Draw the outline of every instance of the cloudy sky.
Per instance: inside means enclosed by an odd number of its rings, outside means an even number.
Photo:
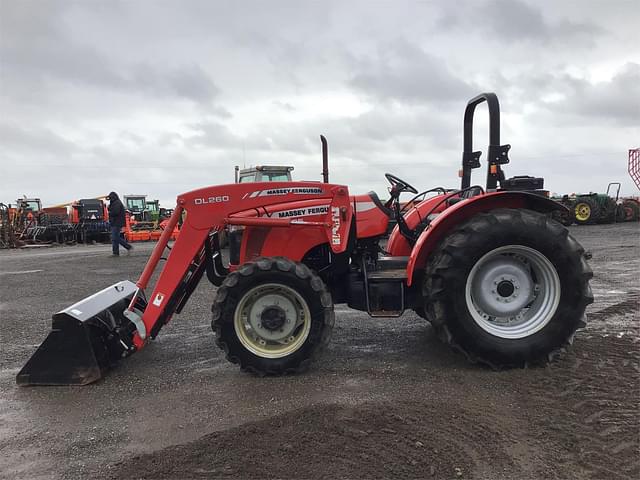
[[[233,182],[233,165],[291,164],[297,179],[314,180],[321,178],[320,133],[329,139],[331,181],[348,184],[354,193],[375,189],[382,195],[386,186],[383,173],[389,171],[423,189],[439,185],[456,187],[462,147],[462,117],[466,101],[477,93],[494,90],[500,98],[502,111],[502,142],[512,144],[507,174],[545,176],[547,188],[555,192],[603,191],[609,181],[621,181],[626,194],[638,194],[627,174],[627,149],[640,146],[640,4],[637,0],[567,1],[482,0],[430,1],[173,1],[151,0],[105,1],[0,0],[0,201],[13,203],[18,196],[40,196],[45,206],[109,192],[143,193],[171,205],[178,193],[206,185]],[[486,108],[478,108],[475,150],[487,145]],[[477,171],[475,179],[481,183],[484,172]]]

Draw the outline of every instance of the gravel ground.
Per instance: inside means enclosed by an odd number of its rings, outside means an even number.
[[[367,315],[337,306],[334,335],[330,348],[308,374],[279,378],[257,378],[240,372],[215,348],[209,322],[214,287],[203,281],[183,313],[174,319],[147,348],[128,359],[99,383],[86,387],[18,388],[14,376],[50,329],[50,314],[116,281],[137,278],[152,247],[141,243],[131,257],[109,258],[107,246],[69,247],[0,252],[0,478],[399,478],[582,478],[633,479],[640,477],[640,240],[638,224],[574,227],[572,232],[593,255],[595,303],[589,308],[589,325],[576,336],[575,346],[546,368],[497,372],[472,365],[440,344],[426,322],[410,312],[398,319],[370,319]]]

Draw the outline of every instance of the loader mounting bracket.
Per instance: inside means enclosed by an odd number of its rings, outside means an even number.
[[[220,286],[230,271],[223,264],[218,232],[216,231],[209,235],[209,240],[205,242],[205,265],[207,278],[214,286]]]

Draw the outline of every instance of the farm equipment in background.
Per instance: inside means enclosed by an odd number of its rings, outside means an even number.
[[[130,212],[132,216],[142,215],[146,207],[146,196],[142,195],[125,195],[123,199],[124,199],[124,205],[126,210]]]
[[[148,220],[157,225],[160,220],[160,211],[159,200],[146,201],[147,209]]]
[[[610,182],[607,187],[606,193],[595,193],[564,195],[563,197],[554,199],[568,208],[568,212],[563,212],[557,215],[557,220],[561,221],[564,225],[570,225],[574,223],[581,225],[601,223],[612,223],[625,221],[625,212],[622,200],[619,195],[621,184],[618,182]],[[615,190],[615,197],[612,195]]]
[[[70,217],[69,212],[70,204],[64,206],[44,207],[39,214],[37,225],[30,229],[27,233],[31,241],[37,244],[49,244],[53,243],[64,244],[73,244],[77,242],[78,229],[77,225],[70,222]]]
[[[294,166],[289,166],[266,165],[241,169],[235,165],[235,183],[275,182],[281,182],[292,181],[292,176],[291,172],[294,170]],[[320,135],[323,165],[322,176],[322,180],[325,184],[329,182],[328,158],[328,146],[326,138],[322,135]]]
[[[624,221],[636,221],[640,220],[640,197],[627,197],[622,200],[622,208],[624,215]]]
[[[30,224],[24,230],[21,237],[26,242],[32,244],[41,244],[62,243],[71,244],[76,243],[105,242],[109,240],[109,226],[105,204],[102,197],[83,199],[50,207],[41,208]]]
[[[131,213],[127,211],[125,215],[125,220],[124,235],[128,242],[153,241],[157,241],[160,237],[162,232],[166,227],[168,223],[168,219],[171,215],[173,211],[172,209],[159,208],[157,220],[153,222],[137,221]],[[174,227],[170,240],[175,240],[179,233],[181,222]]]
[[[108,212],[106,203],[101,199],[81,199],[72,203],[70,207],[70,222],[77,226],[77,241],[82,243],[97,242],[108,242],[110,239],[110,228],[108,220]]]
[[[127,214],[124,233],[127,241],[132,242],[156,240],[160,237],[163,226],[161,222],[166,218],[166,209],[161,209],[158,200],[146,201],[146,195],[125,195],[124,197]],[[174,238],[178,235],[176,231]]]
[[[640,147],[635,149],[630,149],[628,159],[628,172],[637,188],[640,190]]]
[[[620,198],[621,183],[612,181],[608,186],[605,194],[594,193],[573,195],[565,195],[561,198],[554,199],[569,208],[570,213],[556,214],[565,225],[576,223],[581,225],[586,224],[636,221],[640,220],[640,197],[628,197]],[[628,172],[636,186],[640,189],[640,149],[629,149]],[[615,188],[615,197],[612,195]]]
[[[124,197],[126,210],[130,212],[133,218],[137,222],[143,222],[157,225],[161,215],[161,210],[159,204],[159,200],[147,200],[145,195],[125,195]]]
[[[437,187],[422,192],[395,175],[387,173],[390,199],[383,204],[375,192],[351,196],[346,185],[315,182],[281,182],[241,183],[206,187],[179,195],[175,209],[137,282],[121,281],[53,315],[53,330],[16,377],[18,385],[85,384],[98,380],[113,364],[143,348],[174,315],[182,312],[203,275],[218,288],[213,301],[212,327],[218,347],[243,370],[260,375],[278,375],[306,370],[329,341],[334,323],[334,304],[344,304],[375,317],[397,317],[409,309],[430,321],[438,337],[471,360],[497,368],[517,367],[546,362],[573,340],[576,330],[584,325],[586,306],[594,300],[588,283],[592,275],[582,248],[563,226],[549,217],[549,212],[565,207],[539,194],[544,179],[533,177],[506,178],[502,166],[508,163],[509,145],[500,145],[499,102],[494,93],[484,93],[470,100],[465,110],[461,187],[454,190]],[[488,162],[485,187],[471,183],[472,170],[479,168],[481,152],[472,150],[473,120],[476,105],[488,103],[489,117]],[[230,230],[230,264],[223,264],[217,235],[226,228]],[[167,253],[172,230],[187,211],[179,237]],[[407,191],[418,198],[402,213],[399,197]],[[167,259],[152,289],[148,285],[164,255]],[[397,222],[383,250],[388,223],[393,217]]]
[[[258,166],[249,168],[241,169],[237,166],[235,168],[235,183],[276,182],[291,181],[292,179],[291,171],[294,170],[294,166],[279,166],[272,165],[268,166]]]
[[[577,224],[606,223],[612,223],[617,220],[621,220],[619,212],[620,210],[618,205],[620,186],[620,182],[613,182],[608,184],[607,189],[605,194],[595,193],[577,195],[575,201],[574,208],[575,220]],[[610,194],[612,185],[616,190],[616,194],[614,199]]]
[[[12,220],[12,210],[10,206],[0,202],[0,248],[15,248],[17,245],[14,227]]]
[[[625,221],[636,221],[640,220],[640,197],[636,196],[625,197],[622,204],[625,214]],[[637,188],[640,190],[640,148],[629,150],[628,171],[629,174]]]
[[[128,242],[145,241],[151,240],[150,233],[157,226],[149,219],[149,215],[147,207],[146,195],[125,195],[123,199],[126,212],[126,217],[124,235]]]
[[[148,208],[146,199],[146,195],[124,195],[124,205],[126,210],[129,211],[133,219],[138,222],[151,222]]]
[[[30,213],[35,216],[42,210],[42,204],[40,198],[30,198],[24,197],[24,198],[16,200],[16,206],[19,211],[26,215]]]
[[[14,220],[16,227],[24,231],[30,227],[37,224],[38,216],[42,208],[41,200],[38,198],[28,198],[24,197],[24,198],[16,200],[16,212]]]
[[[0,204],[0,248],[17,248],[29,243],[28,231],[38,225],[38,217],[41,210],[41,202],[39,198],[29,198],[25,197],[16,200],[16,206]]]

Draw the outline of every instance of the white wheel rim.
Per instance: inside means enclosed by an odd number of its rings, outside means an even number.
[[[247,292],[239,302],[234,315],[234,327],[237,337],[245,348],[255,355],[265,358],[280,358],[292,354],[300,348],[309,335],[311,324],[311,317],[309,307],[300,294],[286,285],[271,283],[255,287]]]
[[[508,245],[490,251],[477,261],[468,276],[465,291],[466,306],[476,324],[489,333],[500,338],[515,339],[527,337],[539,331],[549,323],[556,311],[560,300],[561,289],[559,277],[553,264],[540,251],[521,245]]]

